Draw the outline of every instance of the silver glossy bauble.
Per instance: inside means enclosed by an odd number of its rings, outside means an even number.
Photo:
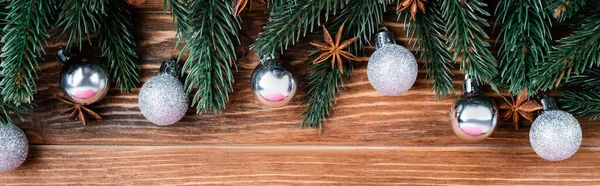
[[[377,33],[376,42],[376,50],[370,58],[367,67],[367,73],[370,84],[378,91],[386,95],[392,96],[401,94],[407,91],[412,87],[416,80],[418,72],[418,67],[416,59],[412,53],[408,49],[396,44],[392,34],[384,27]]]
[[[138,100],[140,109],[145,118],[157,125],[165,126],[174,124],[183,118],[187,111],[189,106],[187,94],[181,81],[177,77],[178,74],[177,69],[177,62],[173,59],[163,62],[159,74],[146,82],[141,88]]]
[[[495,129],[497,124],[498,110],[493,100],[485,95],[481,94],[476,83],[471,79],[467,77],[465,81],[464,94],[457,99],[451,108],[450,115],[450,123],[455,134],[462,139],[472,141],[482,140],[491,135]]]
[[[58,54],[58,58],[63,64],[60,75],[60,82],[61,88],[66,97],[75,102],[84,105],[88,105],[96,102],[102,99],[106,94],[108,92],[110,83],[109,76],[104,66],[101,65],[100,61],[72,57],[65,55],[65,51],[61,49]]]
[[[13,124],[9,123],[7,124],[0,124],[0,172],[7,172],[15,169],[22,165],[22,164],[26,159],[28,154],[29,146],[28,141],[23,131]]]
[[[551,161],[559,161],[567,159],[576,153],[581,144],[582,138],[582,130],[580,124],[574,116],[564,111],[548,109],[547,105],[548,101],[543,100],[542,102],[545,108],[544,112],[536,118],[532,125],[529,133],[530,143],[534,151],[542,158]],[[544,98],[548,100],[552,98]]]
[[[279,107],[288,104],[294,97],[298,89],[298,82],[295,73],[291,67],[276,60],[270,60],[258,65],[253,72],[251,78],[251,90],[257,101],[266,106],[273,107]]]

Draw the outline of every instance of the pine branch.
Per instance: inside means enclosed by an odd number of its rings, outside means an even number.
[[[305,87],[308,91],[304,98],[303,104],[307,106],[302,114],[304,118],[300,126],[318,127],[320,132],[322,129],[322,124],[326,118],[330,116],[330,109],[334,108],[336,96],[340,91],[339,85],[344,86],[343,78],[344,74],[341,74],[337,66],[333,68],[327,63],[320,63],[309,67],[310,73],[307,78],[309,82]],[[369,42],[370,38],[378,29],[378,25],[383,19],[383,12],[385,12],[385,3],[378,0],[353,0],[348,3],[348,6],[343,9],[339,16],[336,17],[329,30],[337,30],[341,25],[345,25],[344,36],[349,37],[360,36],[359,42],[355,42],[349,47],[349,51],[356,53],[362,52],[363,48],[363,42]],[[352,72],[352,63],[344,63],[344,70],[347,77],[350,77]]]
[[[590,69],[585,71],[585,73],[578,75],[571,76],[567,82],[565,82],[565,85],[569,87],[579,87],[582,89],[587,90],[592,89],[596,89],[600,88],[600,76],[600,67],[595,67],[597,68]]]
[[[336,14],[336,11],[346,4],[348,0],[297,0],[293,1],[286,1],[286,4],[280,6],[278,10],[271,13],[268,24],[263,29],[258,38],[250,47],[252,49],[256,49],[256,54],[259,56],[275,53],[279,50],[282,54],[285,49],[286,50],[290,43],[293,45],[302,37],[306,36],[307,32],[312,32],[315,26],[321,26],[321,15],[325,15],[325,22],[331,13]],[[323,10],[325,14],[321,14]]]
[[[549,1],[548,2],[548,7],[552,13],[555,19],[556,18],[558,22],[562,22],[571,18],[577,15],[580,10],[585,9],[587,0],[551,0]]]
[[[344,75],[351,77],[352,63],[344,63],[344,68],[345,74],[341,74],[340,70],[336,67],[332,68],[330,64],[326,63],[319,63],[309,67],[310,74],[306,77],[307,83],[304,88],[309,90],[303,98],[304,100],[303,105],[306,104],[307,106],[303,112],[304,118],[301,124],[301,127],[317,127],[321,133],[323,122],[326,122],[326,118],[330,116],[330,110],[334,107],[337,102],[336,99],[336,95],[340,93],[340,87],[344,89],[344,84],[343,79]]]
[[[2,38],[5,45],[2,48],[2,53],[0,56],[3,59],[0,65],[2,69],[0,73],[2,77],[0,84],[2,88],[1,94],[4,98],[4,102],[20,107],[24,104],[30,104],[33,99],[33,95],[36,91],[35,78],[37,78],[36,69],[44,51],[44,47],[47,43],[47,38],[49,38],[48,29],[51,20],[55,5],[50,1],[24,0],[14,0],[8,7],[10,10],[7,16],[8,23],[4,28],[5,36]]]
[[[449,92],[456,94],[452,81],[453,81],[453,75],[451,71],[452,65],[452,57],[443,34],[446,29],[446,26],[442,17],[440,7],[441,2],[437,0],[432,0],[427,3],[426,14],[421,13],[417,13],[415,19],[410,19],[408,12],[402,12],[398,14],[398,18],[404,17],[404,22],[408,28],[407,33],[411,38],[409,42],[413,42],[413,49],[416,49],[419,60],[424,62],[424,67],[427,71],[426,79],[431,83],[433,81],[433,89],[436,93],[436,99],[448,96]]]
[[[533,71],[531,77],[535,77],[532,82],[533,86],[533,91],[544,90],[549,90],[558,87],[564,78],[564,79],[568,81],[571,74],[578,75],[593,67],[598,67],[600,64],[600,33],[597,28],[600,23],[600,10],[596,10],[595,12],[585,18],[580,26],[570,35],[558,40],[558,46],[554,47],[550,53],[549,58],[542,63],[540,63],[538,68]]]
[[[191,10],[187,8],[192,2],[191,0],[164,0],[164,8],[165,14],[167,9],[167,3],[170,8],[170,13],[173,19],[173,22],[176,24],[177,34],[179,41],[177,45],[182,41],[189,39],[192,29],[190,15],[191,17]]]
[[[58,40],[62,39],[65,34],[69,33],[66,46],[67,51],[70,50],[73,41],[78,41],[79,51],[82,51],[82,43],[86,36],[90,46],[92,44],[90,35],[98,32],[101,26],[99,21],[100,17],[105,11],[104,9],[105,1],[103,0],[98,1],[94,0],[62,0],[60,5],[62,9],[59,15],[55,28],[61,29],[62,31],[56,39]]]
[[[184,65],[182,73],[190,71],[185,81],[187,92],[190,93],[196,89],[192,102],[192,106],[196,105],[197,113],[206,113],[211,111],[216,114],[221,112],[225,108],[225,104],[229,101],[228,95],[232,90],[232,84],[234,81],[232,69],[235,65],[234,61],[236,60],[235,49],[235,44],[231,37],[235,37],[239,44],[238,31],[241,28],[239,20],[233,17],[233,5],[230,1],[214,0],[207,0],[203,1],[196,1],[188,6],[188,10],[193,11],[189,20],[194,20],[191,24],[194,32],[190,36],[182,50],[180,57],[185,53],[189,51],[188,58]]]
[[[268,9],[269,9],[269,12],[272,13],[278,10],[279,10],[280,7],[286,4],[286,3],[291,0],[266,0]]]
[[[140,67],[137,61],[138,57],[134,49],[136,45],[133,35],[131,34],[132,26],[130,22],[130,13],[127,9],[127,4],[122,0],[105,0],[106,11],[103,16],[99,16],[99,21],[102,25],[98,34],[103,57],[104,55],[107,59],[108,65],[108,70],[117,87],[121,89],[122,92],[130,92],[139,82],[139,77]]]
[[[488,5],[480,0],[459,1],[457,0],[444,0],[442,3],[442,16],[446,22],[446,37],[448,41],[448,47],[456,49],[453,56],[453,62],[460,58],[461,64],[461,71],[467,73],[472,77],[482,83],[489,83],[496,91],[496,87],[492,82],[498,73],[497,66],[494,55],[489,51],[490,44],[483,40],[489,37],[481,26],[490,27],[486,20],[483,16],[491,16],[488,12],[482,9]]]
[[[23,104],[17,105],[7,102],[2,99],[0,99],[0,109],[3,114],[4,115],[0,115],[0,125],[7,123],[13,123],[13,121],[11,117],[11,113],[17,116],[21,121],[25,122],[25,119],[22,114],[25,113],[29,113],[33,106],[32,104]]]
[[[531,84],[530,71],[536,68],[537,64],[543,63],[551,48],[550,46],[551,36],[549,23],[550,19],[545,10],[544,2],[537,0],[503,0],[499,2],[496,11],[496,26],[503,25],[499,37],[502,41],[499,51],[501,83],[508,85],[508,90],[514,95],[518,95],[525,86],[531,91]]]
[[[343,34],[346,38],[360,36],[360,39],[353,43],[348,49],[351,52],[357,55],[363,51],[364,43],[369,44],[372,37],[378,30],[378,24],[383,22],[383,14],[385,11],[387,2],[383,2],[380,0],[351,0],[348,4],[332,22],[332,26],[328,27],[331,30],[337,30],[342,24],[346,28]]]
[[[576,115],[588,117],[592,120],[596,120],[600,119],[600,95],[597,90],[588,90],[586,91],[570,91],[564,92],[559,100],[561,104],[562,109],[568,112],[572,113]]]
[[[7,17],[9,13],[10,9],[8,9],[9,3],[5,1],[0,1],[0,40],[5,34],[5,33],[3,29],[8,23]],[[0,42],[0,47],[1,49],[4,43],[5,42]]]
[[[0,108],[2,115],[0,115],[0,125],[5,124],[11,123],[13,122],[10,114],[13,113],[19,117],[22,121],[26,121],[25,120],[21,113],[26,113],[30,111],[31,105],[27,104],[21,104],[18,106],[5,101],[4,99],[0,99]],[[7,17],[9,13],[10,9],[8,7],[10,3],[1,0],[0,5],[0,28],[5,28],[8,23]],[[0,38],[4,37],[5,33],[3,29],[0,29]],[[3,46],[4,42],[0,42],[0,48],[4,47]],[[0,87],[0,90],[4,88]]]

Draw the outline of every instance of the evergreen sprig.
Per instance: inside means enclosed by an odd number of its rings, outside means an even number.
[[[291,0],[266,0],[268,9],[270,13],[272,13],[278,10],[279,8],[280,7],[289,1]]]
[[[256,49],[256,54],[259,56],[263,56],[273,54],[280,50],[281,53],[288,48],[289,44],[295,44],[300,38],[306,36],[307,32],[312,32],[315,26],[321,26],[321,18],[322,14],[327,22],[330,14],[336,14],[337,10],[343,7],[349,0],[295,0],[293,1],[286,1],[283,5],[279,6],[277,11],[272,11],[268,23],[259,34],[259,38],[251,45],[251,49]]]
[[[16,115],[20,120],[24,122],[26,120],[25,119],[22,114],[25,113],[29,113],[33,106],[33,104],[26,104],[16,105],[6,101],[2,99],[0,99],[0,110],[2,110],[2,115],[0,115],[0,125],[8,123],[13,123],[13,121],[11,115],[12,114]]]
[[[441,2],[438,0],[431,0],[426,5],[426,14],[420,13],[420,12],[416,14],[415,19],[410,19],[408,12],[402,12],[398,14],[398,19],[404,18],[404,22],[407,27],[408,34],[413,44],[414,49],[416,49],[419,60],[424,63],[424,67],[427,71],[426,79],[431,83],[433,83],[433,89],[436,93],[436,98],[445,97],[450,93],[457,94],[453,86],[452,61],[452,57],[444,36],[446,26],[442,17],[440,8]]]
[[[575,16],[579,13],[580,10],[585,9],[587,3],[585,2],[588,0],[549,0],[547,6],[549,10],[553,15],[556,19],[557,21],[562,22],[571,18]]]
[[[98,34],[102,55],[107,58],[108,70],[112,78],[115,82],[116,87],[120,88],[122,92],[131,92],[131,89],[136,87],[139,82],[139,77],[140,67],[137,61],[138,57],[134,49],[136,45],[132,32],[132,25],[130,21],[131,16],[125,1],[121,0],[103,0],[106,2],[105,7],[105,13],[100,16],[100,22],[102,25],[99,30]]]
[[[312,128],[317,127],[321,133],[322,129],[322,125],[331,114],[330,110],[337,104],[336,97],[340,92],[340,88],[344,89],[344,82],[343,80],[344,76],[350,77],[352,72],[352,63],[344,63],[343,67],[345,72],[343,75],[336,65],[333,69],[329,63],[319,63],[309,67],[310,74],[305,78],[308,82],[304,87],[309,89],[304,98],[304,104],[308,105],[303,112],[304,118],[301,124],[301,128],[307,126]]]
[[[167,8],[167,3],[170,8],[170,13],[173,19],[173,21],[176,25],[177,34],[179,42],[184,41],[188,39],[191,32],[191,22],[190,18],[192,10],[187,8],[191,2],[187,0],[181,1],[183,0],[164,0],[164,10],[166,14]]]
[[[61,0],[61,6],[62,10],[58,17],[55,28],[59,28],[63,31],[55,38],[58,40],[62,39],[65,34],[69,33],[66,46],[67,51],[70,51],[73,41],[76,41],[80,52],[83,48],[82,42],[87,38],[89,45],[92,45],[91,35],[98,33],[100,26],[100,16],[105,12],[104,7],[106,0]]]
[[[576,115],[588,117],[593,120],[600,119],[600,96],[599,91],[597,88],[593,90],[577,91],[568,91],[564,92],[559,100],[561,104],[561,108],[566,111]]]
[[[346,7],[345,6],[337,17],[332,21],[332,25],[327,28],[330,30],[337,30],[342,24],[345,27],[343,36],[347,38],[358,36],[361,38],[354,42],[347,49],[358,56],[363,50],[364,45],[369,43],[374,34],[378,31],[378,24],[383,22],[383,14],[385,12],[387,1],[375,0],[351,0]]]
[[[490,45],[484,40],[489,38],[482,26],[489,27],[486,17],[491,15],[484,9],[487,5],[484,1],[480,0],[458,1],[460,0],[443,0],[441,8],[441,13],[446,23],[446,36],[449,48],[454,48],[453,61],[460,59],[461,65],[461,71],[467,73],[472,77],[482,83],[489,83],[496,91],[496,87],[492,82],[498,73],[496,59],[489,49]]]
[[[5,1],[0,1],[0,40],[5,34],[3,28],[8,24],[7,17],[9,13],[10,9],[8,9],[9,3]],[[5,42],[0,42],[0,49],[1,49],[4,43]]]
[[[29,112],[31,105],[27,104],[20,104],[20,106],[15,106],[17,105],[5,101],[4,99],[0,99],[0,108],[2,111],[0,117],[0,125],[10,123],[12,123],[11,113],[13,113],[19,117],[24,122],[24,118],[21,113]],[[4,28],[8,24],[7,17],[9,13],[10,9],[8,9],[9,3],[5,1],[0,1],[0,28]],[[0,29],[0,38],[4,37],[5,33],[3,29]],[[0,48],[2,48],[4,42],[0,42]],[[4,87],[0,87],[0,91],[1,89]]]
[[[232,84],[234,81],[232,69],[236,67],[235,42],[232,38],[235,38],[239,44],[238,31],[241,28],[239,19],[233,17],[233,5],[231,1],[213,0],[206,0],[204,1],[195,1],[187,5],[187,8],[190,12],[189,20],[193,20],[190,24],[193,31],[190,35],[183,48],[179,58],[189,51],[188,57],[183,67],[182,73],[190,71],[185,81],[186,91],[190,93],[195,90],[192,102],[192,106],[196,105],[197,113],[206,113],[211,111],[216,114],[221,112],[225,108],[226,104],[229,100],[228,96],[232,89]]]
[[[570,35],[558,40],[558,45],[552,49],[547,60],[539,64],[539,68],[535,69],[532,73],[531,77],[535,77],[532,82],[533,86],[533,91],[554,89],[559,86],[563,79],[568,80],[571,74],[578,75],[584,73],[587,69],[600,66],[600,32],[598,32],[598,25],[600,25],[600,10],[596,10],[588,16],[584,18],[583,22],[578,27],[575,32]]]
[[[551,39],[550,26],[550,20],[544,2],[537,0],[501,0],[498,5],[496,11],[496,26],[502,26],[499,37],[502,42],[499,49],[500,71],[501,83],[508,85],[508,90],[514,95],[518,95],[525,86],[531,91],[531,82],[530,71],[534,70],[538,63],[543,63],[551,48],[550,43]]]
[[[309,83],[304,86],[308,91],[304,97],[304,104],[306,107],[302,114],[304,117],[300,127],[317,127],[321,133],[323,123],[330,114],[330,110],[336,105],[336,97],[340,92],[340,88],[344,87],[343,76],[350,77],[352,73],[352,63],[345,62],[343,66],[345,74],[341,74],[337,66],[332,68],[328,63],[319,63],[309,67],[310,74],[305,78]],[[348,47],[351,52],[357,54],[363,51],[363,43],[368,43],[373,34],[378,30],[378,23],[382,22],[386,6],[386,2],[378,0],[351,0],[348,4],[334,20],[328,30],[337,30],[342,24],[346,28],[343,32],[342,36],[349,37],[359,36],[362,38]]]
[[[33,94],[37,92],[35,82],[35,78],[37,78],[36,68],[38,68],[38,61],[42,59],[42,54],[45,53],[44,48],[49,37],[48,28],[53,18],[54,11],[55,6],[52,1],[24,0],[13,0],[8,7],[7,24],[3,30],[5,34],[2,39],[4,44],[0,57],[2,59],[0,75],[2,79],[0,82],[1,94],[4,98],[4,102],[20,108],[25,105],[29,105],[33,99]]]
[[[571,76],[567,82],[564,83],[569,87],[580,87],[584,89],[595,89],[600,88],[600,68],[596,67],[585,71],[585,73]]]

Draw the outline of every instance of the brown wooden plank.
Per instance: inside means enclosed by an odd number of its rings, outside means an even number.
[[[468,148],[446,147],[433,148],[347,147],[323,147],[319,146],[305,147],[292,146],[264,147],[204,147],[200,146],[176,147],[121,146],[32,146],[29,158],[23,166],[14,171],[0,174],[0,185],[52,185],[73,184],[150,185],[178,184],[209,185],[235,184],[240,185],[393,185],[410,184],[436,185],[447,184],[483,185],[600,185],[600,161],[597,157],[600,153],[600,148],[582,148],[573,158],[560,162],[549,162],[537,157],[530,148]]]
[[[258,58],[252,51],[248,51],[248,46],[257,36],[267,19],[266,14],[256,11],[245,14],[238,52],[240,59],[238,63],[239,72],[235,74],[234,92],[230,94],[231,101],[222,115],[196,115],[192,108],[179,124],[167,127],[158,127],[146,121],[138,110],[137,99],[139,89],[134,89],[133,94],[120,94],[119,90],[113,89],[103,101],[93,106],[105,119],[100,121],[91,121],[88,127],[83,127],[76,121],[68,121],[66,115],[60,112],[67,107],[54,97],[62,92],[58,87],[58,79],[60,67],[53,54],[57,51],[56,44],[48,48],[45,62],[40,63],[38,86],[35,102],[38,106],[28,118],[30,122],[22,125],[33,144],[128,144],[133,145],[212,144],[307,145],[327,144],[332,145],[436,146],[528,146],[528,126],[517,131],[510,125],[500,125],[499,129],[487,140],[477,143],[460,141],[451,131],[447,117],[448,110],[455,97],[450,97],[437,102],[434,94],[424,78],[425,71],[420,71],[418,80],[410,91],[400,96],[388,97],[377,92],[370,86],[366,74],[366,62],[358,64],[353,76],[347,81],[346,90],[338,98],[338,103],[332,118],[328,119],[322,135],[315,129],[299,129],[303,107],[300,101],[304,91],[300,91],[298,95],[290,105],[274,109],[261,106],[253,98],[249,89],[249,78],[253,69],[258,63]],[[176,42],[174,26],[170,17],[161,13],[142,13],[135,18],[138,45],[136,49],[141,59],[142,72],[141,81],[146,81],[156,74],[162,61],[178,54],[174,47]],[[310,60],[307,56],[314,48],[306,44],[311,40],[318,41],[322,34],[316,34],[301,41],[286,52],[283,58],[293,64],[300,73],[301,80],[306,75],[305,69]],[[582,119],[584,135],[583,146],[598,146],[600,142],[600,122],[588,122]],[[408,40],[403,31],[401,23],[385,22],[396,34],[401,44],[407,45]],[[461,75],[457,75],[454,86],[460,91]],[[373,51],[373,47],[368,47],[368,53]]]

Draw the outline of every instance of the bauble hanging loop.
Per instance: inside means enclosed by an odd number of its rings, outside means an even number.
[[[376,49],[382,48],[385,45],[392,44],[396,44],[395,39],[392,34],[387,27],[381,27],[376,34],[375,41]]]
[[[543,113],[536,118],[532,125],[529,133],[530,143],[534,151],[542,158],[551,161],[559,161],[567,159],[576,153],[581,144],[582,138],[582,130],[580,124],[574,116],[564,111],[558,110],[553,98],[552,98],[545,93],[541,93],[540,100],[544,108]]]
[[[145,83],[141,88],[138,101],[140,109],[144,117],[153,123],[162,126],[171,125],[177,122],[183,118],[188,110],[189,104],[187,94],[185,91],[183,84],[178,78],[178,62],[173,58],[170,60],[164,61],[157,76],[153,77]]]
[[[492,134],[496,127],[498,118],[498,110],[493,100],[490,98],[482,94],[478,82],[467,75],[465,75],[464,87],[464,93],[455,102],[451,108],[450,115],[450,123],[455,134],[462,139],[472,141],[477,141],[482,140]]]
[[[13,124],[11,123],[4,124],[0,123],[0,172],[7,172],[15,169],[22,165],[26,159],[28,154],[29,146],[26,136],[22,130]]]
[[[418,72],[418,67],[416,59],[412,53],[407,49],[399,45],[395,44],[395,40],[391,32],[390,33],[386,27],[382,27],[376,35],[375,41],[377,49],[370,58],[367,67],[367,73],[370,84],[379,92],[389,96],[399,95],[407,91],[412,87],[416,80]]]
[[[294,97],[298,89],[298,81],[295,72],[289,64],[283,63],[274,55],[268,55],[261,58],[262,63],[257,66],[253,72],[251,78],[251,90],[256,100],[263,105],[270,107],[279,107],[288,104]]]

